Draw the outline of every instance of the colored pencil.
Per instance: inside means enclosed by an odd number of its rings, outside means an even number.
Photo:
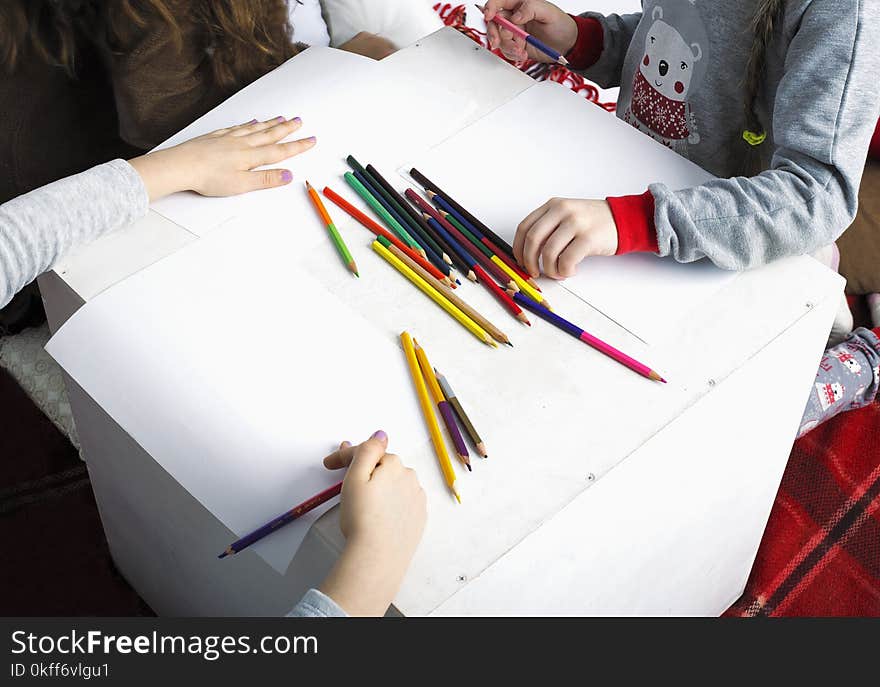
[[[352,188],[370,207],[389,229],[399,237],[404,243],[417,252],[421,253],[420,247],[405,230],[385,209],[363,183],[357,177],[355,173],[347,172],[343,177]]]
[[[426,221],[438,235],[444,238],[453,251],[453,254],[463,261],[468,269],[466,275],[468,279],[475,282],[477,280],[475,272],[473,268],[476,266],[476,262],[469,252],[462,247],[456,239],[449,234],[443,227],[427,214],[424,217]]]
[[[561,53],[550,47],[501,15],[496,15],[492,21],[499,26],[507,30],[516,35],[541,52],[547,55],[557,63],[564,66],[568,66],[569,62]],[[474,5],[479,9],[485,14],[485,8],[478,5]]]
[[[476,226],[460,213],[441,195],[429,190],[425,193],[440,209],[450,214],[483,244],[488,250],[502,261],[521,278],[537,290],[541,290],[533,278],[522,270],[517,263],[483,234]]]
[[[453,409],[447,402],[438,383],[424,349],[414,340],[416,356],[420,366],[423,377],[442,417],[459,459],[470,472],[472,468],[468,450],[456,422]]]
[[[421,228],[421,231],[429,236],[443,249],[444,254],[444,260],[448,257],[448,262],[456,267],[463,274],[467,274],[469,269],[464,262],[455,254],[451,248],[445,241],[442,236],[438,235],[428,224],[423,217],[422,212],[414,208],[412,204],[406,201],[403,196],[388,184],[387,189],[398,201],[401,207],[411,220]],[[383,179],[382,175],[378,173],[372,165],[367,168],[372,171],[375,175],[380,184],[387,184]]]
[[[379,242],[388,249],[421,277],[433,285],[455,306],[485,330],[498,342],[513,347],[508,337],[497,327],[443,284],[435,285],[430,279],[428,274],[408,256],[387,241],[384,237],[379,237]]]
[[[308,181],[306,181],[306,186],[308,194],[319,215],[324,222],[331,239],[335,246],[337,251],[351,273],[359,278],[358,268],[348,248],[318,194]]]
[[[522,323],[531,326],[529,318],[508,294],[509,293],[503,289],[477,265],[473,268],[481,281],[503,306],[509,310],[514,317]]]
[[[478,339],[491,347],[497,347],[496,343],[488,333],[449,301],[443,293],[422,278],[411,269],[377,240],[373,242],[372,246],[375,251],[432,300]]]
[[[458,399],[451,385],[442,373],[435,368],[434,369],[437,380],[447,401],[452,407],[464,427],[472,442],[477,453],[484,458],[489,458],[483,441]]]
[[[394,206],[376,180],[351,154],[345,160],[353,170],[356,177],[383,207],[386,211],[405,231],[418,245],[419,252],[425,251],[427,253],[429,246],[424,243],[419,236],[411,231],[409,225]],[[435,252],[436,257],[442,259],[436,251]]]
[[[533,287],[530,283],[523,279],[503,261],[496,255],[463,223],[454,215],[440,209],[440,214],[451,224],[457,228],[479,251],[495,265],[498,270],[511,280],[523,291],[533,299],[552,309],[552,307],[539,290]],[[441,197],[435,195],[435,200]]]
[[[407,332],[403,332],[400,336],[409,370],[415,386],[421,409],[446,483],[460,504],[461,498],[456,486],[456,476],[438,425],[428,394],[425,381],[421,373],[411,337]]]
[[[520,287],[496,265],[463,234],[435,208],[411,189],[407,189],[406,197],[416,204],[424,212],[429,215],[459,244],[467,258],[473,258],[473,262],[478,262],[501,283],[518,291]]]
[[[436,241],[431,233],[424,228],[424,221],[415,221],[407,211],[409,205],[373,165],[368,165],[366,169],[368,174],[377,184],[376,188],[381,192],[397,213],[406,223],[411,235],[416,235],[418,240],[424,244],[427,243],[448,265],[452,264],[451,258],[443,246]]]
[[[398,238],[347,201],[329,187],[325,187],[322,192],[326,197],[375,235],[384,237],[391,243],[396,246],[435,278],[453,289],[457,288],[457,284],[451,278],[451,270],[447,264],[444,268],[438,268],[404,243]]]
[[[445,264],[441,256],[434,252],[430,247],[421,243],[420,239],[413,235],[409,230],[406,223],[392,207],[377,188],[374,181],[366,177],[359,172],[354,172],[355,176],[386,212],[395,222],[405,235],[409,237],[414,244],[412,248],[437,265]]]
[[[399,258],[424,279],[434,286],[437,281],[436,285],[442,289],[448,289],[452,294],[452,288],[454,288],[449,279],[445,277],[438,279],[436,275],[426,269],[424,265],[419,263],[414,257],[415,253],[408,253],[393,243],[386,236],[377,236],[377,240]]]
[[[658,373],[614,347],[554,313],[538,303],[521,293],[511,294],[517,303],[522,305],[550,323],[635,372],[654,381],[666,383],[665,379]]]
[[[234,542],[222,553],[217,557],[221,559],[238,553],[271,534],[280,528],[294,521],[340,494],[344,483],[339,483],[314,496],[277,517],[265,525],[257,529]]]
[[[431,191],[442,196],[457,212],[480,230],[482,234],[491,239],[494,244],[499,247],[515,262],[516,260],[512,247],[499,236],[473,215],[459,204],[448,194],[435,184],[417,169],[413,167],[410,171],[410,176],[414,179],[427,191]]]
[[[511,289],[514,284],[517,291],[527,288],[529,293],[537,296],[536,300],[543,300],[543,297],[530,286],[519,280],[517,276],[463,225],[454,216],[439,210],[440,215],[460,234],[468,245],[473,247],[473,254],[490,273],[502,284],[507,284]]]

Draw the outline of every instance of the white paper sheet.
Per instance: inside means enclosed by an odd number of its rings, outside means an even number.
[[[711,175],[623,122],[556,83],[540,83],[407,166],[404,172],[414,165],[511,244],[518,224],[532,211],[553,197],[598,198],[644,192],[650,183],[662,182],[674,189],[686,188],[709,181]],[[564,282],[564,286],[647,343],[658,343],[674,332],[676,324],[737,276],[703,261],[689,266],[640,254],[619,257],[586,259],[575,277]]]
[[[278,115],[303,118],[303,127],[290,138],[317,137],[317,146],[306,153],[270,167],[291,169],[295,177],[293,185],[229,198],[204,198],[192,193],[177,194],[154,203],[154,210],[200,237],[235,216],[265,223],[286,223],[311,210],[301,188],[306,179],[319,189],[326,184],[344,187],[345,157],[353,153],[364,165],[370,163],[393,170],[408,156],[422,152],[461,128],[471,105],[426,81],[406,77],[397,70],[383,70],[383,63],[332,48],[310,48],[239,92],[161,145],[161,149],[219,129],[256,119],[265,120]]]
[[[93,399],[203,505],[239,537],[343,478],[324,469],[320,460],[343,440],[361,441],[381,427],[389,433],[392,450],[405,452],[427,440],[416,405],[399,401],[411,388],[403,355],[393,336],[384,336],[294,264],[288,256],[296,256],[296,239],[288,232],[231,223],[88,302],[52,339],[46,349]],[[284,573],[309,527],[329,505],[280,530],[252,548],[278,571]]]

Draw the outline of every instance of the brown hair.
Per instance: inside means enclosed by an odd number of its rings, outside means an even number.
[[[103,26],[101,37],[113,51],[124,52],[141,36],[160,27],[170,32],[173,44],[183,51],[184,28],[199,27],[205,50],[211,54],[210,67],[216,85],[224,89],[236,88],[261,76],[297,53],[292,40],[287,0],[118,0],[97,3],[92,0],[14,0],[0,6],[0,60],[12,70],[29,41],[40,58],[73,74],[75,69],[75,47],[77,22],[85,17],[89,23]]]
[[[764,133],[764,129],[756,113],[756,105],[760,89],[763,83],[768,49],[772,40],[777,26],[784,16],[785,0],[760,0],[752,20],[751,30],[754,37],[747,65],[744,86],[745,98],[744,103],[746,123],[746,131],[759,135]]]

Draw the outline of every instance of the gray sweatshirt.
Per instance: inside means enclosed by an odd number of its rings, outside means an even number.
[[[869,142],[880,112],[880,0],[789,0],[768,52],[764,84],[756,110],[768,136],[759,148],[762,173],[750,177],[750,148],[742,138],[745,125],[743,86],[752,40],[750,21],[760,0],[643,0],[643,13],[620,16],[582,15],[600,21],[605,43],[597,62],[582,73],[604,87],[621,86],[617,115],[722,179],[691,189],[673,191],[661,183],[650,186],[659,253],[685,263],[706,257],[725,269],[745,269],[784,257],[810,253],[836,240],[854,219]]]
[[[146,215],[149,204],[148,194],[139,174],[125,161],[115,160],[87,171],[52,183],[0,205],[0,308],[4,307],[18,291],[49,269],[68,252],[105,234],[129,225]]]

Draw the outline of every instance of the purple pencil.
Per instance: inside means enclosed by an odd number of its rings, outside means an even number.
[[[469,471],[472,471],[469,453],[463,437],[456,423],[454,411],[445,398],[435,375],[434,369],[431,365],[423,348],[415,341],[415,351],[423,376],[440,412],[454,445],[457,456]]]

